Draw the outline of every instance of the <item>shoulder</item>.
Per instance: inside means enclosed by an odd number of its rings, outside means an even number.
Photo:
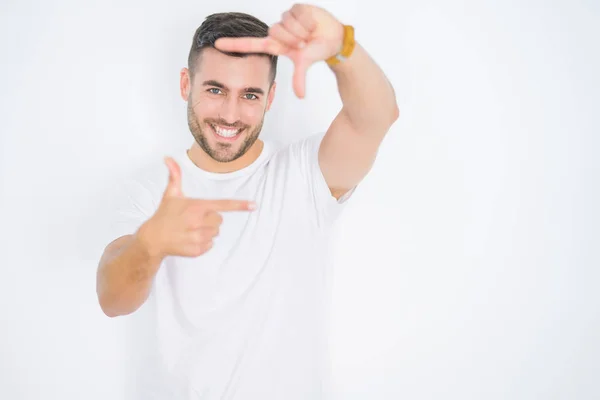
[[[288,151],[293,155],[298,156],[305,156],[308,154],[313,152],[318,149],[324,137],[326,132],[317,132],[291,142],[288,147]]]
[[[274,154],[273,159],[279,161],[294,164],[301,167],[308,167],[318,160],[318,152],[320,144],[326,132],[318,132],[292,141],[284,145],[279,146],[277,150]]]
[[[168,180],[168,171],[167,166],[163,163],[155,161],[146,161],[134,166],[119,178],[117,184],[118,196],[124,201],[136,204],[142,204],[147,208],[153,208],[160,199]]]

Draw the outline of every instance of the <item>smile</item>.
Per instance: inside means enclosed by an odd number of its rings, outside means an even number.
[[[209,124],[216,136],[220,139],[228,141],[234,141],[239,135],[243,129],[238,129],[224,128],[222,127]]]

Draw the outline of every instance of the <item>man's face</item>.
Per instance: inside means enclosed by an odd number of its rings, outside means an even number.
[[[231,162],[245,154],[252,146],[258,137],[263,125],[265,113],[270,107],[273,98],[275,86],[270,84],[270,60],[263,56],[249,56],[242,58],[228,56],[212,48],[205,48],[202,53],[193,73],[193,81],[189,82],[189,75],[182,72],[181,87],[182,95],[188,103],[188,125],[198,145],[213,159],[220,162]]]

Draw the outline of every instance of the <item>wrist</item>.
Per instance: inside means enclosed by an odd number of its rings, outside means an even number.
[[[331,67],[335,66],[347,60],[351,56],[354,51],[356,44],[354,36],[354,27],[350,25],[344,25],[340,23],[340,27],[341,31],[340,35],[341,39],[337,52],[326,60],[326,63]]]
[[[148,220],[139,227],[138,231],[134,235],[134,240],[136,240],[138,244],[144,253],[150,260],[158,262],[162,261],[165,255],[160,245],[160,241],[157,234],[155,232],[152,222],[152,220]]]
[[[336,32],[336,48],[335,46],[336,52],[330,57],[334,57],[338,54],[343,50],[344,42],[345,31],[344,24],[338,21],[337,23]]]

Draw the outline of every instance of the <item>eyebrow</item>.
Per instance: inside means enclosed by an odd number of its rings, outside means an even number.
[[[212,86],[220,88],[225,90],[229,90],[226,85],[223,84],[215,80],[208,80],[203,82],[203,86]],[[256,87],[248,87],[244,89],[244,92],[248,93],[252,93],[264,95],[264,91],[260,88]]]

